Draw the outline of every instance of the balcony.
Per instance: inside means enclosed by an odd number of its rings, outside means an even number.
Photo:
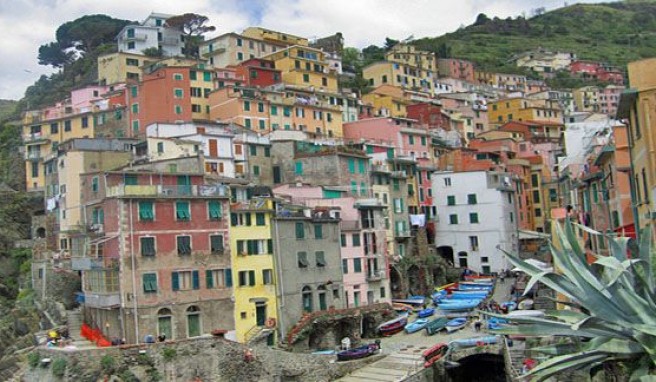
[[[352,231],[361,230],[361,224],[359,220],[342,220],[340,223],[340,227],[342,231]]]
[[[107,192],[107,197],[141,197],[146,198],[161,197],[165,198],[194,197],[218,197],[227,198],[229,194],[229,187],[225,185],[189,185],[175,186],[153,185],[127,185],[121,184],[109,188]]]
[[[39,152],[34,152],[26,151],[25,154],[25,158],[26,160],[37,161],[41,160],[43,158],[41,153]]]
[[[145,34],[141,33],[137,33],[131,34],[127,33],[123,39],[123,40],[128,41],[146,41],[148,36]]]
[[[25,144],[34,143],[45,143],[51,141],[42,133],[32,133],[30,134],[25,134],[23,137],[23,141]]]
[[[411,233],[412,232],[408,229],[396,229],[395,232],[395,238],[402,239],[408,238],[412,236]]]
[[[381,270],[376,270],[369,272],[366,277],[367,282],[373,282],[380,281],[385,278],[385,271]]]
[[[71,269],[77,271],[88,271],[94,269],[101,269],[105,267],[104,260],[103,258],[79,257],[71,257]]]
[[[407,174],[405,170],[401,171],[392,171],[391,174],[392,177],[405,178],[407,177]]]
[[[177,38],[167,37],[160,39],[161,46],[162,45],[176,46],[182,44]]]
[[[386,173],[390,173],[390,170],[388,166],[386,165],[378,164],[372,166],[372,172]]]
[[[201,55],[204,57],[210,57],[215,55],[224,53],[227,49],[223,46],[217,46],[210,50],[209,47],[206,49],[202,49],[202,51]]]
[[[85,292],[84,295],[85,306],[87,307],[104,309],[111,308],[116,308],[120,306],[120,294],[117,290],[117,292],[95,293],[89,292]]]

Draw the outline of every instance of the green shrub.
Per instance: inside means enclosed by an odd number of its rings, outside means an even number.
[[[162,349],[162,356],[165,362],[168,362],[172,360],[176,356],[177,352],[175,348],[167,348],[169,347]]]
[[[67,362],[64,358],[58,358],[52,362],[52,373],[55,377],[59,377],[60,378],[64,377],[66,372]]]
[[[100,362],[101,366],[101,368],[105,373],[110,374],[114,371],[116,364],[114,357],[108,354],[102,357]]]
[[[32,352],[27,355],[27,357],[28,363],[31,368],[34,368],[38,366],[40,362],[40,358],[41,358],[39,354],[35,352]]]
[[[126,368],[120,372],[119,376],[123,382],[139,382],[139,380],[135,375],[133,372]]]
[[[149,382],[157,382],[162,380],[162,376],[158,369],[154,368],[149,368],[146,372],[148,379]]]

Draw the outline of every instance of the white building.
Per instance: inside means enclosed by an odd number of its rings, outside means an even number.
[[[182,139],[186,142],[198,142],[204,155],[205,163],[205,171],[209,174],[216,174],[220,176],[234,178],[235,176],[235,152],[233,146],[234,135],[226,125],[220,124],[209,124],[187,123],[181,124],[155,123],[147,126],[146,131],[148,137],[171,138],[178,138]],[[154,158],[156,159],[159,154],[155,153]],[[163,149],[159,151],[167,151]]]
[[[515,188],[512,174],[499,172],[473,171],[471,172],[437,172],[432,175],[433,200],[438,214],[435,243],[438,253],[457,267],[466,268],[486,274],[512,268],[510,263],[498,248],[511,252],[517,251],[518,232],[516,208],[514,198]]]
[[[184,43],[181,31],[171,28],[164,27],[166,20],[174,15],[155,13],[151,13],[141,24],[125,26],[117,36],[119,52],[123,52],[137,54],[143,54],[143,50],[151,48],[159,48],[163,56],[179,56],[184,55],[183,52]]]

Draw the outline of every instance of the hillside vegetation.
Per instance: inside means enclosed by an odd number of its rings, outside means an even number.
[[[479,15],[475,23],[458,31],[434,38],[425,38],[412,42],[419,48],[435,52],[441,57],[453,57],[467,59],[476,63],[480,69],[493,71],[522,72],[509,61],[514,54],[541,47],[551,50],[575,52],[579,58],[602,61],[623,67],[630,61],[656,56],[656,0],[641,0],[599,4],[578,4],[559,9],[530,18],[519,17],[514,19],[489,18],[484,14]]]

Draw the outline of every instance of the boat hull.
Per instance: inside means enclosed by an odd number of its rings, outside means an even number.
[[[425,328],[427,335],[433,335],[440,331],[444,329],[449,319],[445,317],[440,317],[428,323]]]
[[[457,318],[447,322],[446,327],[447,332],[451,333],[459,330],[465,327],[467,323],[467,319],[465,318]]]
[[[337,361],[345,361],[363,358],[371,355],[378,351],[379,347],[376,343],[370,344],[355,348],[343,351],[337,353]]]
[[[417,314],[419,318],[424,318],[432,316],[435,313],[435,309],[431,308],[427,308],[418,312],[418,314]]]
[[[419,319],[407,325],[405,328],[406,333],[410,334],[418,331],[422,329],[428,324],[429,320],[427,319]]]

